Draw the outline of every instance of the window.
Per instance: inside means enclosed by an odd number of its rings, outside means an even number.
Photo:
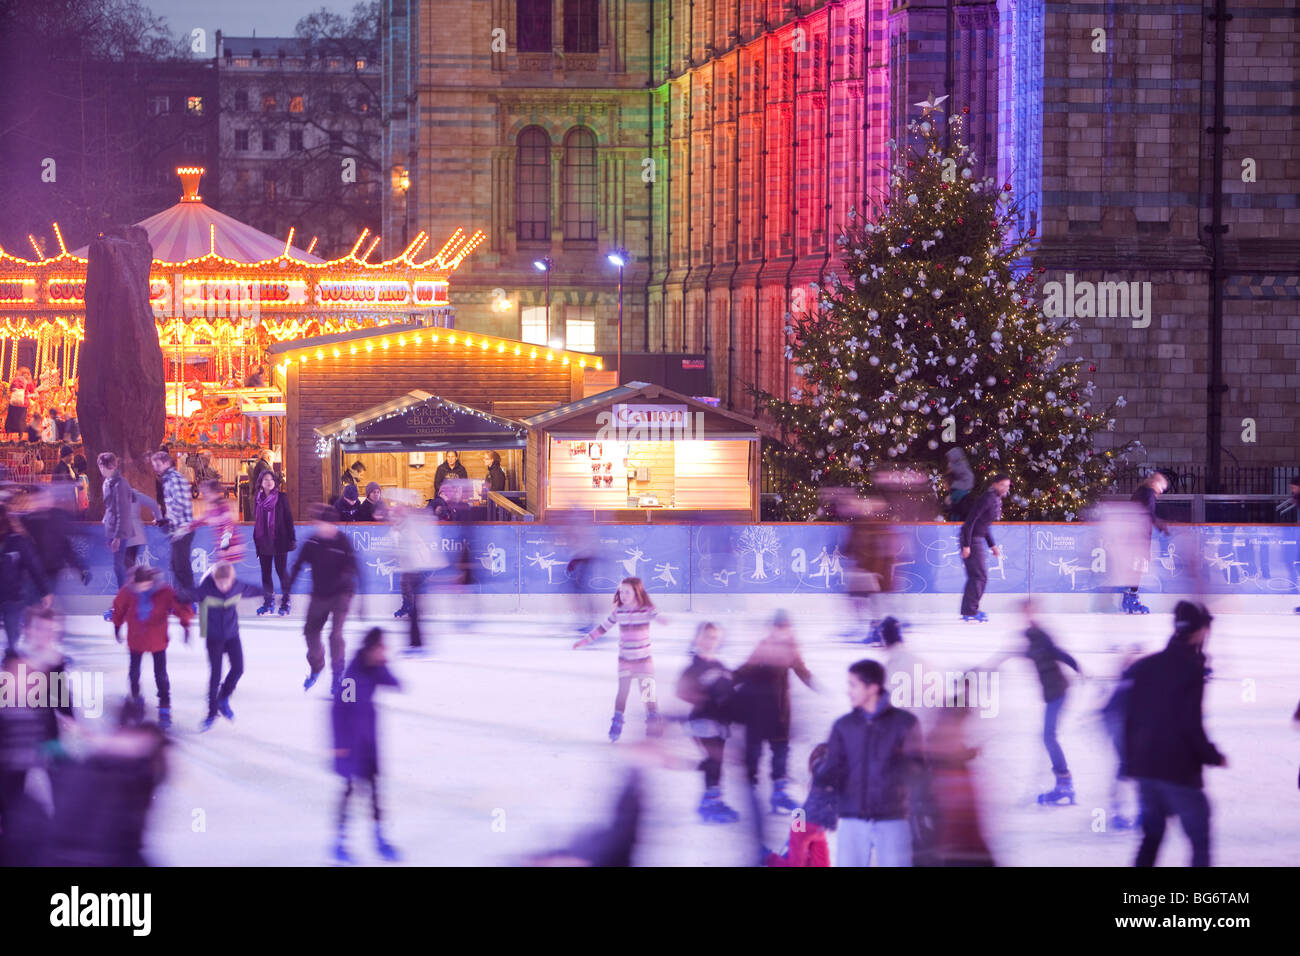
[[[530,127],[520,132],[517,141],[516,166],[516,233],[519,241],[545,241],[550,239],[550,139],[545,131],[537,127]]]
[[[263,151],[276,151],[276,135],[274,131],[268,130],[263,130],[261,136],[261,147]]]
[[[579,128],[571,131],[565,139],[564,150],[564,238],[570,240],[596,240],[596,156],[595,135],[589,130]]]
[[[246,68],[251,66],[251,58],[247,57],[238,57],[233,59],[233,65],[236,67],[242,67]]]
[[[247,169],[236,170],[235,177],[235,189],[237,197],[242,198],[248,198],[250,187],[250,173]]]
[[[234,110],[240,112],[244,112],[248,111],[249,105],[249,97],[247,91],[237,91],[234,97]]]
[[[274,201],[277,197],[277,189],[278,183],[277,176],[271,172],[264,175],[263,184],[263,196],[266,201]]]
[[[249,150],[249,130],[236,130],[235,133],[234,147],[236,151],[245,151]]]
[[[517,51],[524,53],[551,53],[553,44],[552,33],[552,0],[517,0]]]
[[[150,110],[151,114],[156,116],[170,113],[170,96],[166,94],[150,96]]]
[[[567,306],[565,312],[566,349],[590,353],[596,350],[596,338],[595,308],[590,306]]]
[[[304,194],[304,177],[302,171],[295,171],[290,174],[290,195],[295,198],[301,198]]]
[[[268,112],[272,112],[276,109],[277,101],[275,94],[264,94],[262,98],[262,110],[264,113]]]
[[[329,58],[328,65],[329,69],[343,69],[343,60],[340,58]]]
[[[300,113],[304,112],[304,98],[302,94],[291,95],[289,102],[289,112],[294,113]]]
[[[358,57],[355,62],[355,66],[356,70],[361,71],[366,69],[367,63],[367,59]]]
[[[339,93],[333,92],[329,94],[329,111],[333,113],[343,112],[343,96]]]
[[[594,53],[598,51],[598,36],[599,16],[597,0],[564,0],[564,49],[566,53]]]
[[[355,103],[356,111],[363,113],[368,112],[369,106],[369,99],[365,94],[356,96]]]
[[[206,142],[205,137],[201,134],[186,134],[183,138],[183,149],[190,154],[198,154],[204,152],[206,147]]]
[[[304,148],[304,134],[302,130],[290,130],[289,135],[289,147],[291,152],[301,152]]]
[[[192,115],[199,116],[203,115],[204,103],[202,96],[188,96],[186,102],[187,112]]]
[[[547,309],[544,305],[536,307],[526,307],[521,310],[521,331],[520,338],[523,342],[540,345],[547,345]]]

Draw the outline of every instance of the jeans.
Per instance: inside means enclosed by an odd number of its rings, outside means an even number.
[[[258,558],[260,565],[264,602],[269,605],[274,597],[274,590],[272,576],[272,569],[273,565],[280,582],[283,600],[289,601],[289,590],[287,568],[287,554],[278,553],[273,556],[259,554]]]
[[[720,786],[723,764],[723,758],[725,746],[725,738],[717,737],[702,738],[696,737],[696,742],[705,755],[698,768],[704,772],[706,789],[712,789]]]
[[[421,589],[427,572],[403,572],[401,576],[401,587],[404,606],[408,609],[409,639],[409,647],[414,648],[419,648],[423,646],[420,618],[419,602]]]
[[[170,708],[170,687],[166,661],[166,649],[160,651],[152,652],[153,668],[156,688],[158,695],[160,708]],[[144,652],[130,652],[129,675],[130,692],[133,697],[140,697],[140,680],[142,660]]]
[[[191,557],[191,549],[195,534],[192,532],[171,540],[171,569],[179,600],[187,601],[195,586]]]
[[[744,759],[750,786],[757,786],[762,747],[765,738],[761,734],[747,727],[745,732],[744,751]],[[771,777],[773,781],[786,780],[789,748],[788,740],[767,739],[772,752]]]
[[[1044,718],[1043,740],[1051,762],[1053,773],[1057,776],[1067,776],[1069,772],[1065,756],[1057,738],[1057,727],[1059,718],[1065,699],[1065,694],[1046,703]]]
[[[906,819],[892,820],[878,820],[844,817],[839,820],[836,865],[840,867],[865,867],[870,865],[872,852],[874,848],[876,865],[883,867],[904,867],[912,865],[912,836],[910,824]]]
[[[307,645],[307,658],[311,673],[316,674],[324,669],[325,655],[321,637],[327,619],[333,618],[329,641],[329,653],[331,669],[335,677],[340,677],[344,669],[345,645],[343,631],[352,596],[349,592],[335,595],[312,595],[307,610],[304,632]]]
[[[1176,814],[1192,846],[1191,867],[1206,867],[1210,866],[1209,832],[1210,808],[1204,791],[1200,788],[1146,778],[1139,778],[1140,823],[1143,835],[1135,863],[1139,867],[1153,866],[1164,835],[1167,818]]]
[[[113,566],[116,583],[119,590],[125,585],[128,571],[136,567],[140,546],[129,546],[122,542],[116,551],[112,552],[113,558]]]
[[[969,557],[964,559],[967,578],[961,603],[961,616],[975,616],[979,611],[979,605],[986,587],[988,578],[985,553],[985,543],[981,540],[972,540]]]
[[[0,603],[0,618],[3,622],[6,634],[8,649],[16,650],[20,639],[22,619],[25,607],[20,601]]]
[[[242,644],[239,637],[231,637],[223,640],[207,640],[207,652],[210,666],[208,718],[216,717],[219,701],[228,699],[233,693],[244,670]],[[223,683],[222,678],[223,658],[229,656],[230,668]]]

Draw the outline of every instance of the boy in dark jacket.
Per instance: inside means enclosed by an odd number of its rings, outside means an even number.
[[[837,720],[831,730],[826,757],[814,779],[814,786],[834,788],[838,796],[839,824],[837,866],[870,866],[873,849],[877,866],[912,866],[912,828],[909,818],[912,806],[925,806],[925,759],[917,717],[892,706],[884,690],[885,668],[874,660],[860,660],[849,668],[848,695],[854,710]]]
[[[212,727],[218,714],[233,722],[234,715],[229,701],[244,670],[244,662],[239,630],[238,603],[243,598],[262,596],[261,586],[237,581],[234,565],[223,561],[215,565],[210,575],[205,576],[189,598],[198,604],[201,635],[205,638],[210,670],[207,716],[200,727],[203,732]],[[228,656],[231,668],[222,681],[223,661]]]
[[[692,705],[686,728],[705,756],[699,767],[704,773],[705,791],[697,811],[705,823],[736,822],[740,815],[722,801],[721,780],[724,750],[730,722],[729,707],[733,688],[731,672],[715,657],[721,641],[721,634],[714,624],[706,622],[700,625],[690,648],[691,663],[678,679],[677,696]]]
[[[332,675],[331,695],[336,697],[343,670],[345,649],[343,627],[360,577],[356,557],[349,539],[338,528],[339,514],[333,507],[322,507],[317,513],[314,532],[299,552],[291,569],[289,586],[291,590],[303,566],[311,566],[312,588],[304,629],[310,672],[303,685],[305,691],[315,684],[324,668],[324,653],[321,637],[326,621],[332,617],[329,652]]]
[[[1002,499],[1008,494],[1011,482],[1009,476],[1000,474],[994,476],[985,492],[974,503],[961,527],[960,536],[961,556],[965,565],[967,577],[961,604],[961,616],[963,621],[987,622],[988,616],[978,608],[988,580],[984,547],[986,541],[993,555],[1000,556],[1000,551],[992,536],[991,525],[1001,517]]]
[[[1124,675],[1130,684],[1125,725],[1125,774],[1138,780],[1142,839],[1135,866],[1154,866],[1168,816],[1177,815],[1192,846],[1192,866],[1210,866],[1209,805],[1203,789],[1202,766],[1226,766],[1227,760],[1207,738],[1203,724],[1202,710],[1206,665],[1204,649],[1213,617],[1203,605],[1181,600],[1175,608],[1175,631],[1164,650],[1137,661]]]

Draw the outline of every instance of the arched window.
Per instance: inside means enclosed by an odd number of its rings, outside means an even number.
[[[552,0],[517,0],[517,51],[523,53],[550,53],[552,49]]]
[[[567,135],[564,142],[564,238],[570,240],[596,240],[597,161],[595,135],[589,130],[577,127]]]
[[[530,127],[521,131],[517,138],[516,171],[516,227],[517,239],[523,241],[541,241],[550,239],[550,139],[545,131],[537,127]]]
[[[598,39],[599,13],[597,0],[564,0],[564,49],[566,53],[598,53]]]

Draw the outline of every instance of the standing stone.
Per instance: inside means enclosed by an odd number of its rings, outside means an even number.
[[[77,408],[91,478],[91,514],[102,514],[102,481],[94,480],[98,475],[96,460],[99,453],[112,450],[122,461],[122,474],[137,489],[151,493],[155,480],[147,456],[159,447],[166,426],[164,363],[149,293],[152,250],[146,230],[137,226],[120,226],[105,230],[89,247],[86,288],[85,339],[83,344]]]

